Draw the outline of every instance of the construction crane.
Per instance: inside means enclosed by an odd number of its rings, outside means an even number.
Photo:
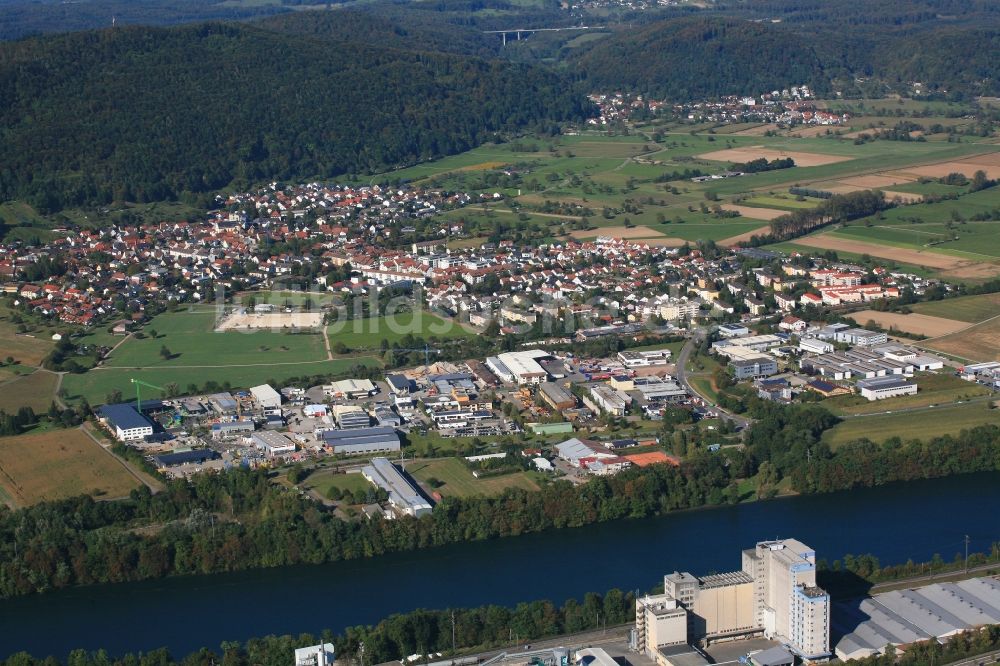
[[[131,377],[130,382],[135,385],[136,391],[136,402],[137,400],[136,409],[142,414],[140,390],[140,386],[143,386],[161,391],[165,391],[166,389]]]

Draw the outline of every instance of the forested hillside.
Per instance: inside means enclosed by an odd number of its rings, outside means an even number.
[[[686,100],[728,94],[756,93],[806,82],[818,90],[829,88],[818,56],[807,42],[787,30],[766,24],[706,17],[674,19],[653,24],[637,32],[621,31],[582,54],[573,64],[589,88],[596,90],[635,90],[661,97]]]
[[[554,121],[580,118],[590,111],[586,101],[558,75],[532,67],[446,54],[405,51],[282,33],[251,26],[203,24],[165,29],[131,27],[68,34],[0,44],[0,199],[25,198],[42,210],[120,200],[150,201],[210,192],[228,185],[275,179],[299,179],[380,170],[470,148],[506,130],[553,126]]]

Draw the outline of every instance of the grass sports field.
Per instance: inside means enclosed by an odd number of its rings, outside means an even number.
[[[910,306],[913,311],[922,314],[958,320],[971,323],[977,323],[1000,314],[1000,293],[970,296],[918,303]]]
[[[31,374],[4,380],[0,380],[0,410],[10,413],[16,412],[20,407],[31,407],[37,414],[48,410],[53,399],[58,379],[57,375],[43,370],[38,370]]]
[[[468,497],[479,495],[491,496],[498,495],[508,488],[518,488],[531,491],[538,490],[538,485],[534,479],[534,472],[520,472],[481,479],[475,478],[461,459],[453,458],[440,460],[415,462],[407,466],[407,471],[416,479],[428,487],[428,480],[433,478],[443,482],[442,486],[432,489],[444,496]]]
[[[108,498],[123,497],[139,485],[139,481],[115,457],[92,440],[79,429],[72,429],[0,438],[0,489],[16,506],[25,506],[48,500],[53,500],[85,494]]]
[[[130,367],[157,368],[264,364],[269,365],[326,360],[327,356],[321,333],[315,332],[294,334],[267,330],[254,330],[250,332],[215,332],[216,316],[214,310],[181,310],[158,315],[143,329],[147,337],[140,339],[134,336],[122,344],[104,363],[110,367]],[[164,346],[171,354],[166,359],[160,352]],[[157,337],[153,338],[150,331],[156,331]]]
[[[206,381],[214,381],[221,385],[228,383],[232,388],[247,387],[271,381],[280,383],[288,378],[341,373],[356,365],[378,366],[379,360],[370,356],[359,356],[284,365],[226,366],[195,368],[173,367],[156,367],[139,370],[129,367],[95,369],[83,374],[65,376],[63,385],[67,390],[69,400],[77,400],[84,396],[92,404],[101,404],[112,390],[120,390],[126,398],[134,395],[134,388],[130,383],[130,378],[134,377],[162,387],[175,382],[183,393],[190,383],[201,387]]]
[[[316,491],[325,498],[332,487],[337,487],[342,491],[351,493],[373,489],[372,485],[359,473],[346,474],[334,473],[330,470],[317,470],[309,475],[299,486]]]
[[[986,402],[978,402],[967,404],[942,407],[884,415],[863,416],[855,418],[847,419],[824,433],[823,438],[830,446],[835,448],[851,441],[866,438],[876,442],[881,442],[893,437],[898,437],[904,441],[916,439],[925,441],[930,438],[954,433],[982,424],[1000,424],[1000,409],[988,409]]]
[[[383,339],[390,345],[400,342],[406,335],[422,338],[426,341],[473,337],[476,334],[459,325],[426,311],[416,311],[381,317],[333,322],[327,328],[331,345],[342,343],[352,350],[378,350]]]

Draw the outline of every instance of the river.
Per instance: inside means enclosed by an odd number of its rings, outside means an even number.
[[[884,564],[928,560],[937,552],[947,560],[962,550],[964,534],[970,535],[972,551],[983,551],[1000,538],[1000,473],[983,473],[826,495],[798,497],[678,513],[656,518],[615,522],[486,542],[468,543],[353,562],[169,579],[141,583],[84,587],[5,601],[0,604],[0,657],[23,649],[35,655],[64,657],[69,650],[106,648],[112,655],[166,646],[177,658],[204,646],[217,649],[221,642],[271,634],[313,632],[375,622],[390,614],[424,607],[474,606],[491,603],[508,605],[544,597],[559,602],[592,591],[602,592],[613,587],[647,590],[666,572],[685,569],[697,574],[738,569],[741,549],[768,538],[795,537],[815,548],[819,557],[832,561],[846,554],[874,553]]]

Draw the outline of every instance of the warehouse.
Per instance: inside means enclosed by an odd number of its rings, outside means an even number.
[[[202,464],[208,461],[217,459],[221,456],[215,451],[210,449],[197,449],[193,450],[159,455],[154,458],[158,466],[162,469],[188,464]]]
[[[370,426],[370,416],[365,410],[358,406],[352,405],[336,405],[332,407],[332,414],[339,428],[344,429],[351,429],[366,428]]]
[[[665,365],[669,363],[672,353],[670,349],[660,349],[658,350],[630,351],[628,350],[618,352],[618,358],[626,368],[633,368]]]
[[[153,423],[149,418],[142,414],[130,403],[104,405],[98,412],[101,419],[115,435],[119,441],[134,441],[141,440],[148,436],[153,434]]]
[[[213,440],[219,440],[237,437],[255,432],[255,424],[251,421],[236,421],[232,422],[216,423],[211,425],[211,436]]]
[[[400,438],[392,427],[374,427],[349,430],[327,430],[319,433],[319,437],[336,454],[359,455],[386,452],[400,451]]]
[[[633,380],[635,390],[639,391],[643,400],[650,403],[663,402],[681,402],[688,398],[687,391],[674,381],[661,379],[657,377],[644,377]]]
[[[858,380],[856,385],[861,395],[870,401],[884,399],[904,395],[915,395],[918,390],[917,384],[911,383],[900,377],[890,376],[872,379]]]
[[[432,512],[432,506],[388,459],[380,457],[372,459],[371,464],[362,469],[363,476],[371,483],[387,492],[389,496],[389,503],[402,514],[418,517]]]
[[[772,375],[778,373],[778,368],[776,360],[768,356],[762,355],[757,355],[750,357],[745,357],[737,360],[733,360],[729,365],[733,372],[733,376],[738,380],[743,379],[754,379]]]
[[[278,432],[265,430],[253,433],[251,436],[251,441],[254,446],[263,452],[268,458],[272,458],[294,452],[296,447],[294,443],[286,436]]]
[[[536,384],[545,381],[548,377],[546,370],[540,365],[539,360],[552,358],[550,353],[540,349],[503,353],[487,359],[487,365],[500,377],[506,381],[521,384]]]
[[[558,457],[568,462],[574,467],[581,467],[582,461],[590,459],[613,459],[619,457],[615,454],[610,452],[605,448],[591,443],[585,442],[575,437],[556,445],[555,449]]]
[[[919,641],[933,639],[943,641],[961,632],[983,626],[1000,623],[1000,583],[993,579],[984,577],[949,583],[937,583],[918,588],[887,592],[863,600],[858,606],[842,605],[840,614],[846,617],[855,629],[841,638],[835,647],[835,653],[841,660],[856,659],[879,654],[889,645],[899,647]]]
[[[591,387],[590,394],[594,402],[600,409],[607,413],[617,417],[624,416],[631,401],[627,395],[609,386],[601,384]]]
[[[888,338],[885,332],[870,331],[860,328],[851,328],[835,332],[835,341],[844,342],[852,345],[869,347],[886,343]]]
[[[545,402],[555,410],[560,411],[572,408],[576,406],[576,400],[573,394],[567,389],[555,382],[544,382],[539,385],[539,394]]]
[[[355,399],[372,396],[377,393],[377,389],[371,380],[365,379],[344,379],[346,380],[337,381],[323,387],[324,392],[334,398],[349,399]]]
[[[250,392],[254,399],[261,408],[265,410],[270,409],[278,409],[281,405],[281,396],[274,388],[267,384],[264,384],[250,388]]]

